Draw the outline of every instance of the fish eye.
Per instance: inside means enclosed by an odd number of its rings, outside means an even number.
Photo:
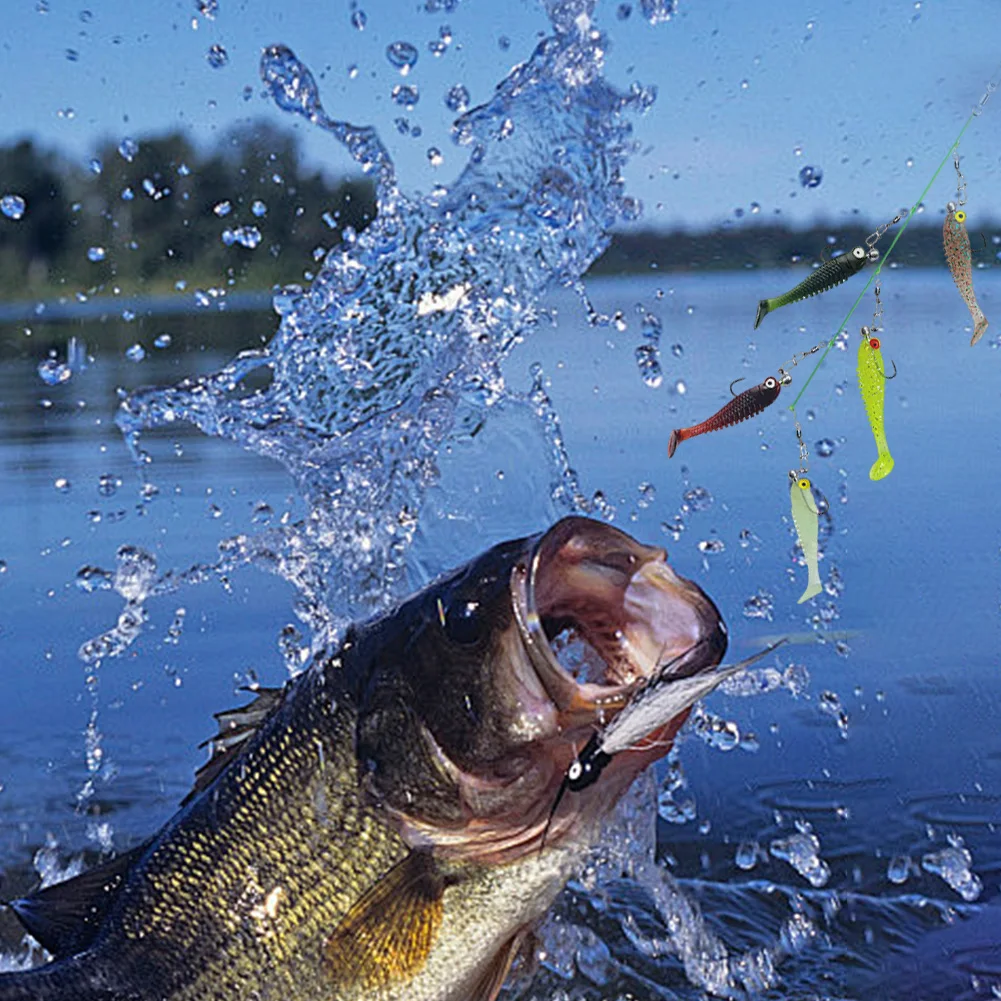
[[[955,213],[954,217],[957,222],[961,223],[965,222],[966,218],[966,214],[964,210],[960,210]]]
[[[567,772],[567,777],[569,781],[576,781],[583,775],[583,766],[579,760],[572,762]]]
[[[811,484],[808,478],[803,477],[798,480],[798,485],[801,489],[805,490],[810,488]]]
[[[879,338],[874,337],[869,340],[869,346],[874,350],[880,349],[881,345]]]
[[[444,617],[443,625],[447,638],[456,645],[467,646],[474,645],[480,641],[484,632],[482,618],[480,614],[480,602],[473,600],[464,600],[460,599],[450,605]]]
[[[774,388],[776,385],[776,381],[773,377],[769,377],[764,381],[765,388],[770,389]]]
[[[860,246],[853,249],[852,253],[855,258],[859,260],[863,259],[866,255],[865,250]]]

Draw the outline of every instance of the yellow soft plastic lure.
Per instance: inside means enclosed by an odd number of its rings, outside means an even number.
[[[811,481],[801,473],[790,473],[791,484],[790,489],[791,512],[798,538],[808,569],[808,585],[798,600],[801,604],[813,597],[821,591],[822,587],[819,574],[818,534],[819,530],[819,513],[812,491]]]
[[[859,346],[857,365],[859,386],[879,455],[869,471],[870,479],[875,481],[884,478],[892,471],[894,464],[886,439],[884,421],[885,384],[887,378],[881,354],[879,337],[870,336],[867,328],[863,328],[863,337]]]
[[[971,346],[977,343],[987,329],[988,321],[978,304],[974,293],[972,279],[972,254],[970,241],[966,226],[966,211],[951,201],[947,206],[946,217],[943,230],[944,253],[954,281],[969,309],[974,324]]]

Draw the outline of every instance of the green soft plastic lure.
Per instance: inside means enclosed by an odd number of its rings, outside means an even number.
[[[859,346],[857,361],[857,371],[860,390],[879,455],[869,471],[870,480],[879,480],[888,475],[894,467],[894,461],[889,451],[886,439],[884,421],[885,381],[893,376],[887,377],[881,354],[879,337],[870,336],[869,328],[863,328],[863,336]]]
[[[844,282],[861,270],[870,257],[863,246],[856,246],[853,250],[825,262],[817,268],[805,279],[784,295],[759,301],[754,326],[756,330],[766,314],[778,308],[824,292]]]
[[[819,573],[818,535],[819,529],[819,513],[812,491],[811,481],[802,473],[791,472],[790,498],[792,517],[808,569],[808,583],[798,602],[803,603],[818,594],[822,588]]]
[[[966,225],[966,211],[951,201],[947,207],[943,233],[944,253],[954,281],[969,309],[974,324],[971,346],[977,343],[987,328],[988,322],[977,302],[972,285],[972,254],[970,241]]]

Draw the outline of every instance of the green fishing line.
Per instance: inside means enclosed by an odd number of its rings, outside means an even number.
[[[1001,64],[992,75],[986,91],[965,122],[957,136],[916,201],[909,211],[901,227],[895,235],[886,252],[881,258],[876,269],[870,276],[825,349],[797,395],[789,406],[789,410],[795,412],[795,408],[829,352],[834,346],[841,331],[846,329],[849,321],[867,291],[880,274],[883,266],[887,260],[943,168],[953,155],[967,129],[975,118],[979,117],[989,97],[998,87],[992,80],[1001,73]]]

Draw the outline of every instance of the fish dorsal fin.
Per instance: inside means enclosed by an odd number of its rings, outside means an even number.
[[[97,934],[107,911],[124,882],[131,867],[148,848],[149,841],[137,847],[68,880],[40,889],[26,897],[11,901],[8,905],[23,926],[40,944],[58,959],[85,950]]]
[[[198,746],[211,748],[209,760],[196,771],[193,787],[181,802],[183,806],[209,785],[215,778],[237,755],[244,745],[254,734],[260,725],[283,700],[285,688],[258,688],[253,690],[255,697],[249,705],[213,714],[218,724],[218,734]]]
[[[325,944],[324,951],[331,977],[341,985],[360,991],[376,993],[409,980],[423,968],[436,941],[443,917],[443,894],[447,881],[429,852],[413,850],[406,858],[391,869],[354,905]]]

